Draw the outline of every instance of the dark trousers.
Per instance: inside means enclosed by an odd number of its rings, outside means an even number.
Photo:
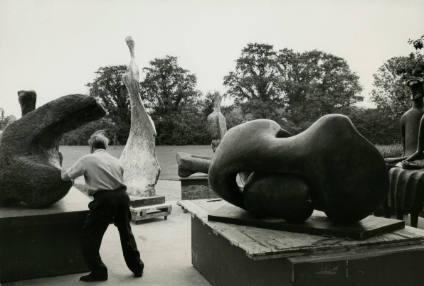
[[[107,269],[101,259],[99,252],[100,247],[103,236],[110,223],[114,223],[118,229],[123,253],[128,268],[134,273],[138,273],[143,271],[144,265],[142,261],[133,235],[131,229],[130,223],[129,198],[125,191],[125,187],[117,190],[98,191],[94,196],[94,200],[89,203],[89,212],[83,226],[83,239],[82,243],[83,249],[83,253],[87,266],[91,271],[100,275],[107,274]]]

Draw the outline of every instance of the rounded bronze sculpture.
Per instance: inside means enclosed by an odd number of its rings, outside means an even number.
[[[298,135],[288,137],[288,133],[274,121],[262,119],[248,122],[235,127],[228,131],[218,147],[209,169],[209,180],[211,188],[223,198],[231,203],[254,213],[269,216],[276,216],[291,221],[305,221],[313,209],[323,210],[332,221],[340,223],[351,223],[361,220],[370,214],[385,197],[388,187],[388,178],[384,160],[376,148],[357,131],[348,117],[335,114],[322,117],[306,130]],[[241,172],[255,172],[248,180],[242,191],[237,186],[235,176]],[[288,211],[283,208],[293,208]]]
[[[10,124],[3,133],[0,145],[0,206],[9,206],[44,207],[54,203],[66,195],[72,184],[61,180],[60,157],[57,145],[62,134],[89,122],[100,118],[105,115],[105,111],[99,103],[92,97],[78,94],[73,94],[59,98],[25,114],[22,118]]]

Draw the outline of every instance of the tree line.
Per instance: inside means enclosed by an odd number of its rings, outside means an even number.
[[[387,60],[375,73],[371,98],[378,108],[358,108],[355,103],[362,101],[361,88],[358,75],[351,70],[347,62],[343,58],[318,50],[300,52],[285,48],[278,50],[271,45],[260,43],[249,43],[243,48],[234,68],[222,79],[227,91],[222,95],[231,103],[221,107],[229,128],[246,121],[258,118],[268,118],[276,121],[285,129],[294,134],[305,129],[321,116],[331,113],[341,113],[349,116],[359,131],[374,144],[389,144],[399,141],[399,118],[410,106],[410,93],[399,75],[399,69],[412,62],[422,61],[422,56],[412,40],[411,43],[417,51],[414,56],[396,57]],[[196,75],[179,65],[177,57],[167,56],[150,61],[148,66],[143,68],[144,77],[140,84],[143,103],[155,123],[157,131],[156,145],[210,144],[210,140],[206,125],[206,116],[212,112],[212,100],[216,91],[204,94],[198,90]],[[105,118],[91,123],[64,135],[61,144],[76,145],[85,144],[89,134],[101,128],[107,131],[114,144],[125,144],[130,129],[130,104],[128,94],[121,78],[126,69],[126,65],[100,67],[97,71],[95,79],[87,85],[90,91],[90,96],[96,97],[107,108],[108,114]],[[414,41],[422,42],[422,38]]]

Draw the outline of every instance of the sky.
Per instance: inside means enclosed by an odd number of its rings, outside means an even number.
[[[211,1],[186,0],[0,0],[0,105],[7,115],[21,116],[16,91],[29,89],[37,91],[37,106],[64,95],[75,93],[88,94],[86,84],[94,79],[95,71],[101,66],[125,64],[129,63],[129,52],[124,40],[130,34],[135,41],[136,58],[140,68],[146,67],[152,59],[168,55],[177,56],[180,65],[197,75],[199,89],[203,92],[216,91],[225,92],[223,77],[233,70],[243,47],[250,42],[271,44],[277,49],[289,48],[300,51],[317,49],[344,58],[359,76],[365,98],[363,105],[370,106],[369,93],[372,88],[373,75],[386,60],[394,56],[404,56],[412,52],[412,48],[407,42],[409,38],[417,38],[424,33],[424,1],[418,0],[235,0]]]

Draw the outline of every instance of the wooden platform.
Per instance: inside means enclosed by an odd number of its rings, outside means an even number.
[[[163,203],[164,204],[159,204],[140,207],[130,207],[131,216],[131,220],[135,223],[140,223],[145,220],[151,219],[153,218],[162,217],[166,220],[168,215],[170,215],[172,210],[172,206],[171,204]]]
[[[349,237],[354,239],[361,240],[377,235],[394,231],[405,227],[404,221],[380,217],[370,216],[357,223],[349,225],[340,225],[332,223],[323,212],[315,211],[310,218],[303,223],[297,224],[293,223],[289,223],[282,219],[274,218],[258,218],[243,209],[230,204],[224,204],[224,205],[208,214],[208,220],[213,221],[264,228],[287,231],[323,235],[331,235],[339,237]]]
[[[329,235],[317,235],[259,228],[218,222],[208,221],[208,214],[229,203],[222,201],[193,200],[180,202],[192,215],[192,262],[195,268],[214,286],[223,285],[280,285],[315,286],[350,285],[373,286],[377,285],[394,286],[408,285],[412,286],[421,285],[424,280],[424,272],[420,269],[424,259],[424,231],[409,227],[389,233],[358,241],[351,238],[340,238]]]
[[[73,187],[68,194],[61,200],[48,208],[40,209],[8,208],[0,207],[0,283],[28,279],[51,276],[63,275],[88,271],[81,253],[81,236],[83,223],[88,213],[89,198]]]
[[[135,207],[133,208],[140,207],[149,206],[153,205],[164,204],[165,202],[165,196],[153,196],[147,197],[131,196],[130,194],[130,207]]]

